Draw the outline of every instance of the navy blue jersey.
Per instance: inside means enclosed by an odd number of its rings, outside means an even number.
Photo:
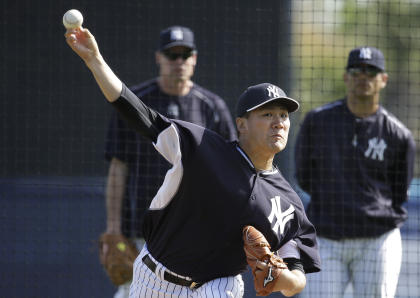
[[[307,212],[308,216],[315,226],[319,235],[333,239],[378,236],[401,225],[406,218],[407,211],[401,206],[407,199],[407,191],[413,175],[415,144],[412,134],[402,123],[382,107],[374,114],[365,118],[359,118],[353,115],[348,108],[345,100],[339,100],[308,112],[300,130],[296,146],[296,164],[297,178],[300,185],[311,197]]]
[[[141,226],[144,213],[163,181],[165,174],[171,166],[154,148],[151,143],[126,125],[127,124],[115,114],[111,116],[106,143],[105,154],[106,159],[111,160],[114,156],[128,165],[129,172],[122,212],[122,233],[127,236],[143,237]],[[236,137],[236,131],[228,108],[221,98],[196,84],[194,84],[189,93],[184,96],[170,96],[160,90],[156,78],[130,88],[145,104],[161,114],[173,119],[179,119],[195,123],[215,131],[227,139],[233,141]]]
[[[121,97],[113,104],[125,118],[138,132],[152,140],[156,148],[171,164],[161,188],[153,199],[144,219],[143,230],[148,249],[164,266],[179,274],[190,277],[199,282],[204,282],[218,277],[235,275],[246,270],[247,263],[243,249],[242,230],[245,225],[253,225],[265,235],[274,251],[290,240],[294,240],[300,253],[300,259],[306,273],[320,271],[320,262],[317,248],[315,229],[306,216],[300,199],[278,170],[261,172],[256,171],[250,160],[236,142],[229,142],[216,133],[191,123],[177,120],[171,120],[149,109],[124,86]]]

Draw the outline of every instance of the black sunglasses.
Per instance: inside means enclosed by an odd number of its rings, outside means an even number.
[[[349,67],[347,70],[348,73],[353,76],[357,76],[361,74],[362,73],[366,74],[367,76],[372,78],[383,71],[373,66],[355,66],[353,67]]]
[[[193,50],[182,52],[184,53],[174,53],[168,50],[166,50],[162,52],[166,58],[167,58],[172,61],[174,61],[178,59],[178,58],[182,58],[184,60],[188,59],[190,57],[194,54],[194,52]]]

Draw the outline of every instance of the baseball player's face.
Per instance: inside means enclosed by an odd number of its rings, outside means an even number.
[[[247,118],[238,118],[237,123],[240,135],[245,137],[245,139],[249,146],[253,148],[253,151],[263,154],[273,155],[281,151],[286,147],[290,125],[290,121],[288,111],[286,108],[274,102],[265,105],[255,110],[250,112]]]
[[[355,98],[362,100],[367,100],[379,95],[380,90],[386,86],[387,79],[388,77],[386,73],[376,71],[372,66],[364,65],[362,64],[350,69],[344,75],[344,79],[346,86],[348,95]]]
[[[185,81],[190,80],[193,75],[197,59],[197,53],[188,48],[183,46],[176,46],[165,50],[162,52],[156,52],[156,59],[157,63],[160,67],[160,76],[175,82],[178,81]]]

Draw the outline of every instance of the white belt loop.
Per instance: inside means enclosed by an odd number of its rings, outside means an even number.
[[[161,263],[157,262],[157,265],[155,274],[162,280],[164,280],[164,277],[165,269],[163,265]]]

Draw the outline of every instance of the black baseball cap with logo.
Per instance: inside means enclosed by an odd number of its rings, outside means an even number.
[[[347,66],[346,68],[348,69],[354,66],[364,64],[373,66],[381,70],[381,71],[385,71],[385,61],[384,56],[380,50],[373,47],[366,46],[360,47],[354,49],[350,51],[348,58]]]
[[[176,46],[184,46],[193,50],[197,49],[194,40],[194,33],[189,28],[181,26],[172,26],[161,31],[160,35],[159,48],[160,51]]]
[[[246,113],[256,109],[266,104],[275,100],[279,102],[286,107],[289,113],[297,111],[299,107],[299,103],[295,100],[287,96],[283,90],[277,86],[269,83],[262,83],[257,85],[251,86],[246,89],[239,98],[236,107],[236,117],[242,117]]]

